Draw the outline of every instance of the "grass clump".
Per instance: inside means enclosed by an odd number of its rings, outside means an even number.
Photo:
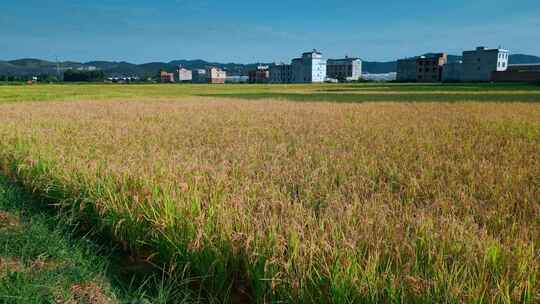
[[[22,208],[29,205],[28,201],[33,199],[22,193],[20,189],[7,182],[4,176],[0,176],[0,303],[117,303],[118,299],[115,291],[105,277],[106,264],[103,259],[97,257],[91,253],[88,244],[68,241],[60,230],[52,230],[47,216],[34,214],[30,215]],[[85,284],[92,287],[85,296],[85,301],[67,301],[75,294],[71,291],[79,284]]]
[[[194,303],[199,301],[192,291],[187,280],[175,281],[174,277],[166,278],[146,272],[133,277],[130,270],[119,261],[131,258],[117,255],[112,251],[107,251],[85,237],[76,237],[68,225],[40,205],[40,201],[26,194],[18,187],[7,181],[4,176],[0,174],[0,303],[87,303],[92,304],[125,303]]]

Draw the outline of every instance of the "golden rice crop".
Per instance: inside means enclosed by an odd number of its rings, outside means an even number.
[[[346,303],[365,302],[540,302],[540,105],[523,103],[398,103],[386,102],[357,104],[299,103],[270,100],[248,101],[188,97],[180,99],[57,102],[0,104],[0,160],[4,169],[31,189],[69,208],[75,216],[88,220],[133,250],[151,259],[189,267],[209,293],[228,298],[239,290],[247,290],[253,301],[322,302]]]

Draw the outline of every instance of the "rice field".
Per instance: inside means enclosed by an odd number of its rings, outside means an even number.
[[[140,258],[189,273],[208,297],[222,302],[295,303],[537,303],[540,297],[540,86],[472,86],[368,85],[341,86],[157,86],[68,86],[0,87],[0,170],[57,206],[69,219],[112,239]]]

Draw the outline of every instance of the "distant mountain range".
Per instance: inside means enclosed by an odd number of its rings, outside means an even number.
[[[126,62],[94,61],[84,63],[68,61],[58,63],[39,59],[20,59],[9,61],[0,61],[0,75],[23,76],[27,76],[43,74],[56,75],[58,69],[62,70],[69,69],[89,69],[96,68],[104,71],[107,76],[136,76],[143,77],[154,76],[161,70],[172,72],[180,66],[190,69],[203,69],[209,66],[216,66],[227,70],[230,75],[247,75],[249,70],[254,69],[259,63],[248,64],[226,63],[209,62],[202,60],[177,60],[166,63],[164,62],[155,62],[140,64],[134,64]],[[379,62],[363,61],[363,72],[374,74],[395,72],[397,68],[397,61],[383,62]],[[517,54],[510,55],[510,64],[540,63],[540,57],[531,55]],[[447,60],[450,62],[461,60],[461,56],[449,55]]]
[[[177,60],[166,63],[164,62],[153,62],[141,64],[134,64],[126,62],[92,61],[83,63],[70,61],[58,62],[59,63],[44,60],[27,58],[9,61],[0,61],[0,75],[21,76],[26,76],[43,74],[56,75],[59,71],[70,69],[79,69],[83,70],[96,69],[103,70],[107,76],[137,76],[141,77],[154,76],[161,70],[165,70],[169,72],[174,72],[180,66],[190,69],[203,69],[210,66],[216,66],[226,69],[232,75],[247,75],[248,71],[255,68],[258,64],[215,63],[202,60]]]

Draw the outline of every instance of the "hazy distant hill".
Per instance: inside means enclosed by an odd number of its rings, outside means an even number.
[[[203,60],[177,60],[166,63],[162,62],[153,62],[141,64],[134,64],[126,62],[94,61],[83,63],[66,61],[58,63],[39,59],[18,59],[10,61],[0,61],[0,75],[27,76],[41,74],[56,74],[58,70],[75,69],[83,67],[95,67],[103,71],[109,76],[138,76],[143,77],[154,76],[161,70],[172,72],[180,66],[190,69],[204,69],[210,66],[216,66],[226,69],[232,75],[247,75],[248,71],[259,64],[247,64],[225,63],[208,62]]]
[[[508,63],[513,64],[519,64],[536,63],[540,63],[540,57],[531,55],[518,54],[514,54],[509,57],[510,62]]]
[[[136,76],[143,77],[154,76],[161,70],[172,72],[180,66],[190,69],[203,69],[210,66],[215,66],[226,69],[230,75],[247,75],[248,71],[256,67],[259,63],[248,64],[226,63],[209,62],[202,60],[177,60],[166,63],[164,62],[155,62],[140,64],[134,64],[126,62],[94,61],[83,63],[66,61],[58,63],[39,59],[27,58],[9,61],[0,61],[0,75],[26,76],[42,74],[48,74],[55,75],[58,69],[74,69],[93,66],[104,71],[107,76]],[[379,62],[363,61],[363,71],[366,73],[376,74],[394,72],[397,70],[397,61],[383,62]],[[540,63],[540,57],[530,55],[518,54],[514,54],[510,56],[510,64]],[[447,60],[450,62],[461,60],[461,56],[449,55]]]
[[[397,70],[397,63],[396,61],[386,62],[377,62],[363,61],[362,65],[362,69],[363,73],[377,74],[381,74],[385,73],[394,72]]]

